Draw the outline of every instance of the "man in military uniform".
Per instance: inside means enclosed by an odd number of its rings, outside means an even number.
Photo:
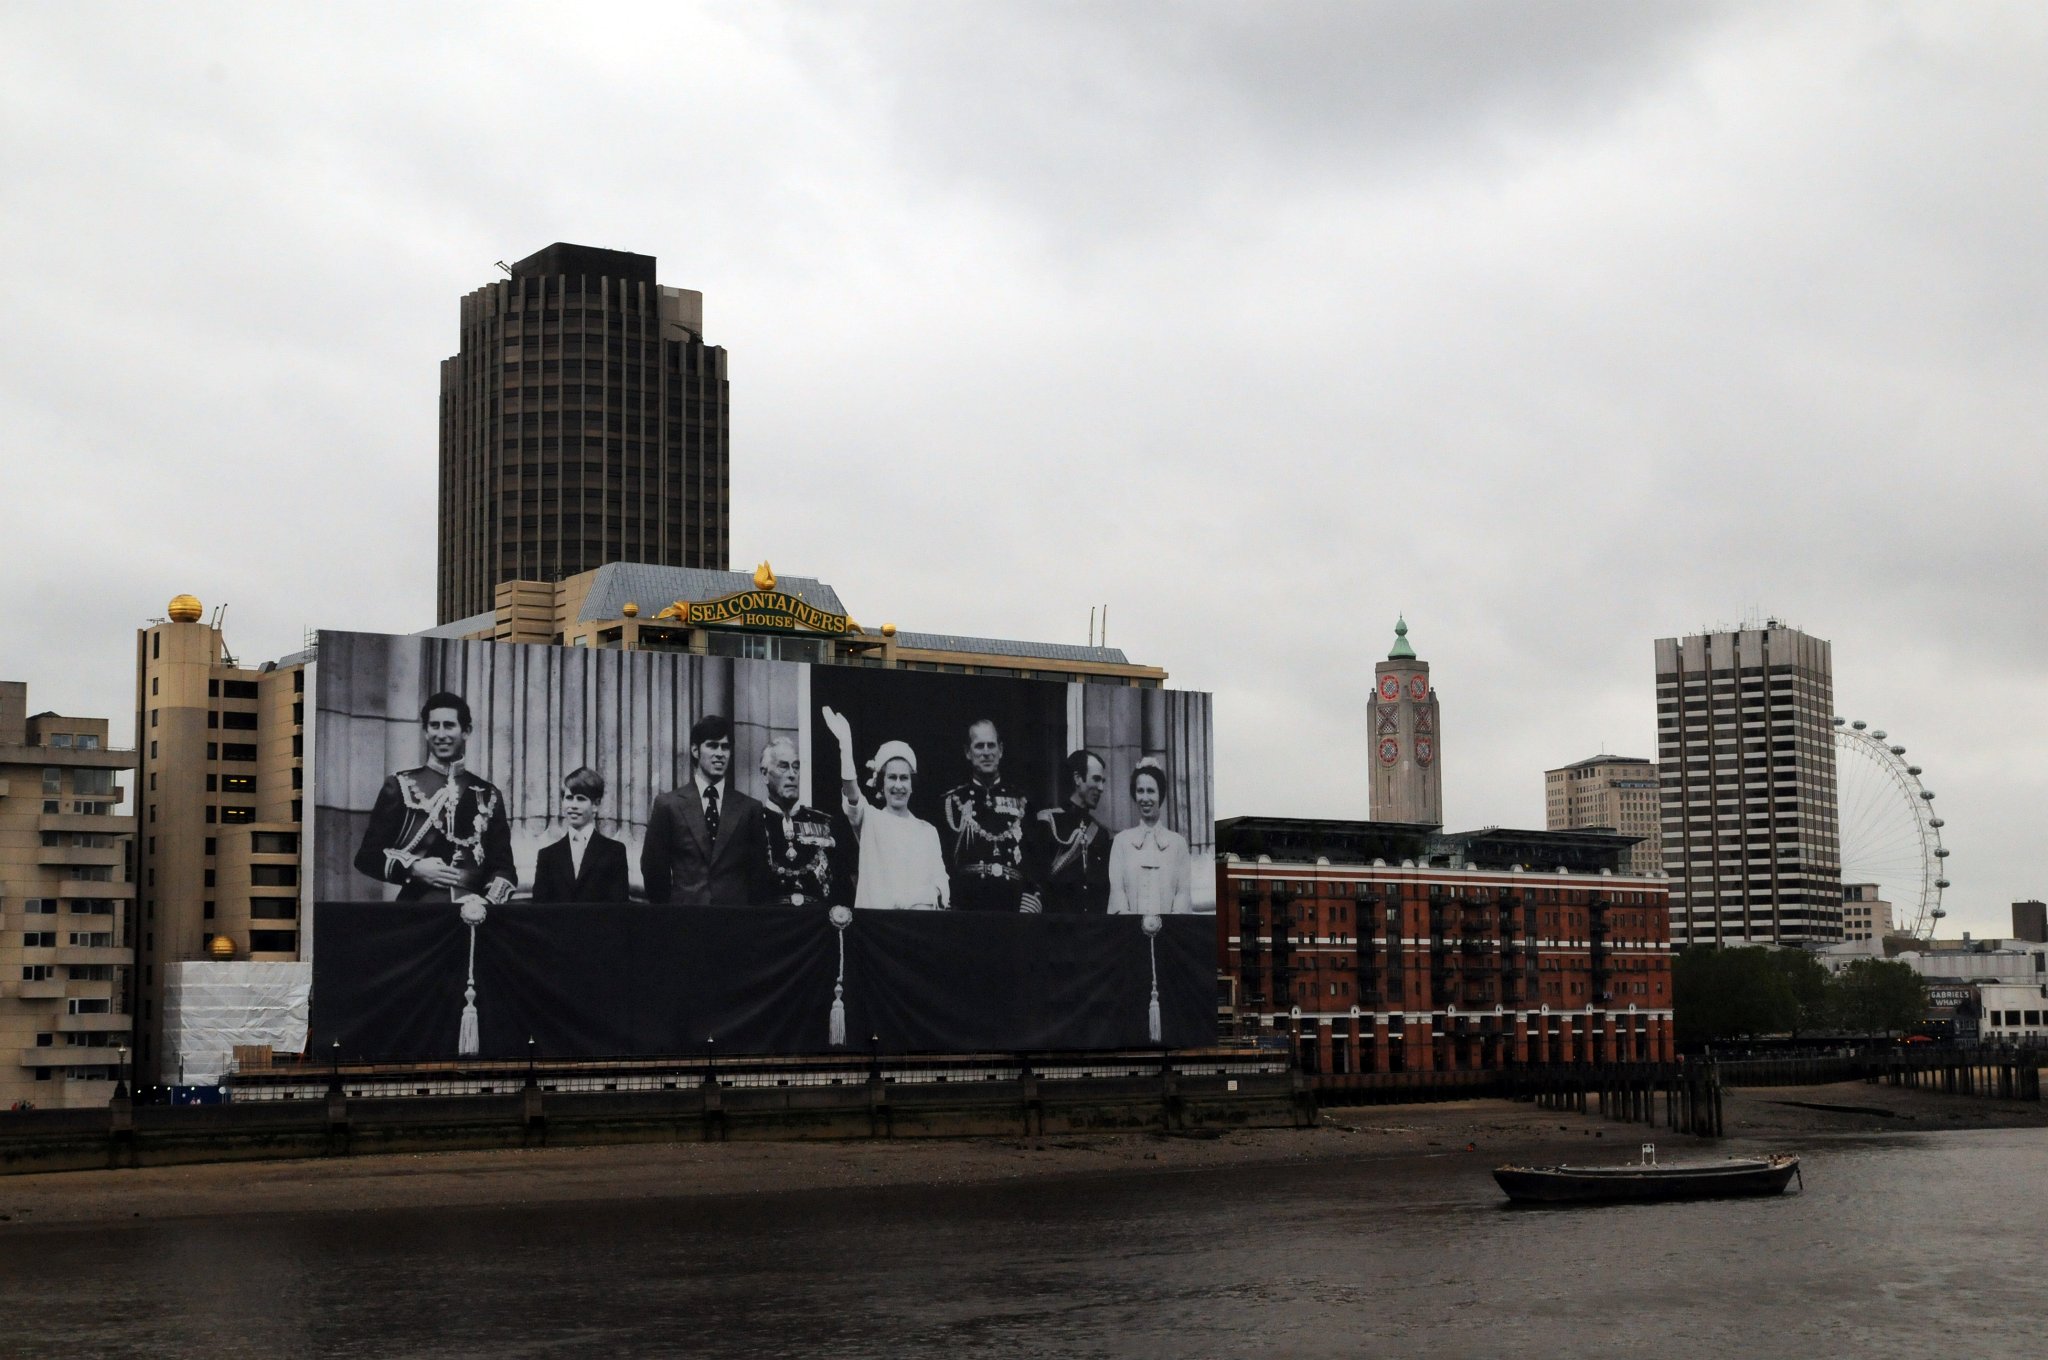
[[[1109,863],[1113,834],[1094,817],[1106,787],[1106,764],[1092,751],[1078,750],[1069,754],[1062,764],[1070,785],[1066,803],[1060,807],[1039,810],[1030,820],[1026,828],[1024,865],[1031,891],[1025,894],[1026,911],[1034,895],[1044,912],[1105,914],[1110,893]]]
[[[802,763],[794,742],[778,737],[764,749],[761,759],[768,858],[773,881],[774,902],[783,905],[850,905],[853,897],[853,877],[846,852],[850,837],[841,835],[832,815],[799,802]]]
[[[474,895],[493,903],[503,902],[517,883],[504,797],[496,787],[463,767],[473,715],[463,697],[442,691],[427,698],[420,715],[428,758],[425,766],[391,774],[380,789],[354,863],[361,872],[380,881],[400,885],[398,901],[451,900]]]
[[[1029,809],[1024,794],[1004,781],[1000,772],[1003,749],[995,723],[984,718],[970,725],[966,754],[972,772],[969,781],[948,792],[942,802],[946,826],[941,835],[950,882],[952,907],[958,910],[1037,911],[1037,898],[1026,903],[1022,845]]]

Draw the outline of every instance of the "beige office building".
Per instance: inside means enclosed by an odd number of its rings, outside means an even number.
[[[187,594],[171,601],[168,616],[139,631],[137,659],[137,888],[139,903],[137,1076],[144,1084],[184,1082],[204,1074],[179,1070],[179,1036],[189,998],[180,984],[219,980],[230,963],[293,963],[301,958],[299,860],[305,744],[305,654],[252,666],[242,664],[229,650],[219,627],[203,621],[200,602]]]
[[[1842,939],[1842,903],[1830,643],[1773,620],[1759,626],[1655,641],[1655,665],[1662,852],[1671,887],[1672,932],[1676,943],[1808,945]]]
[[[1604,829],[1640,838],[1623,856],[1623,867],[1629,874],[1650,875],[1662,870],[1657,765],[1648,759],[1601,754],[1545,773],[1546,830]]]
[[[459,639],[675,652],[1159,688],[1168,677],[1164,669],[1131,663],[1119,648],[908,631],[891,622],[866,627],[853,618],[833,587],[812,577],[777,577],[765,561],[751,573],[616,562],[554,582],[513,580],[497,586],[494,609],[429,630],[432,635]]]
[[[104,1105],[112,1095],[133,1039],[127,998],[134,953],[129,941],[134,891],[128,875],[135,818],[119,810],[124,795],[116,778],[135,764],[135,752],[108,748],[108,720],[27,713],[27,687],[22,682],[0,682],[0,1110],[22,1104],[51,1108]]]
[[[1883,939],[1894,932],[1892,904],[1880,897],[1880,885],[1867,883],[1843,884],[1843,941]]]

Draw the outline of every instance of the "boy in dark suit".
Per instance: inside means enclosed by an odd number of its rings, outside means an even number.
[[[628,872],[625,846],[596,830],[597,809],[607,789],[603,777],[589,767],[579,767],[564,777],[561,810],[570,830],[563,838],[539,850],[533,901],[546,903],[622,903],[628,900]]]

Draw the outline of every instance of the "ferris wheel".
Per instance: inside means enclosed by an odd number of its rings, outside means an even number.
[[[1886,731],[1838,716],[1834,720],[1841,882],[1879,884],[1879,898],[1892,904],[1894,933],[1928,939],[1945,913],[1941,893],[1951,885],[1946,875],[1947,850],[1942,842],[1943,819],[1934,812],[1935,794],[1921,782],[1922,768],[1905,760],[1906,747],[1890,743]]]

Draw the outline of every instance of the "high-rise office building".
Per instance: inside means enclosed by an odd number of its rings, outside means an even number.
[[[1385,660],[1375,664],[1375,692],[1371,705],[1374,760],[1370,786],[1370,809],[1374,821],[1401,822],[1440,826],[1443,822],[1437,696],[1430,679],[1428,662],[1419,659],[1408,639],[1405,618],[1397,620],[1395,641]]]
[[[437,619],[444,624],[492,610],[495,586],[506,579],[553,581],[617,561],[724,570],[729,549],[728,388],[725,350],[703,342],[702,293],[657,284],[653,256],[557,243],[509,267],[510,277],[487,284],[461,300],[461,350],[442,364]]]
[[[26,684],[0,681],[0,918],[0,1109],[23,1103],[48,1108],[104,1105],[113,1093],[133,1039],[129,1004],[134,894],[129,868],[135,817],[121,810],[124,792],[115,781],[135,764],[135,751],[109,749],[107,719],[26,713]]]
[[[302,958],[300,863],[305,735],[305,654],[246,667],[228,651],[220,628],[202,620],[201,603],[189,594],[172,599],[166,617],[137,633],[138,865],[140,920],[136,1074],[144,1084],[178,1083],[196,1075],[184,1067],[184,1031],[193,1026],[205,985],[230,965],[293,963]]]
[[[1651,874],[1662,868],[1659,792],[1656,764],[1646,759],[1602,754],[1545,773],[1547,830],[1605,829],[1640,838],[1623,856],[1623,869],[1632,874]]]
[[[1662,851],[1671,886],[1672,934],[1677,943],[1798,944],[1841,940],[1843,916],[1832,706],[1831,644],[1773,620],[1758,627],[1655,641]]]

